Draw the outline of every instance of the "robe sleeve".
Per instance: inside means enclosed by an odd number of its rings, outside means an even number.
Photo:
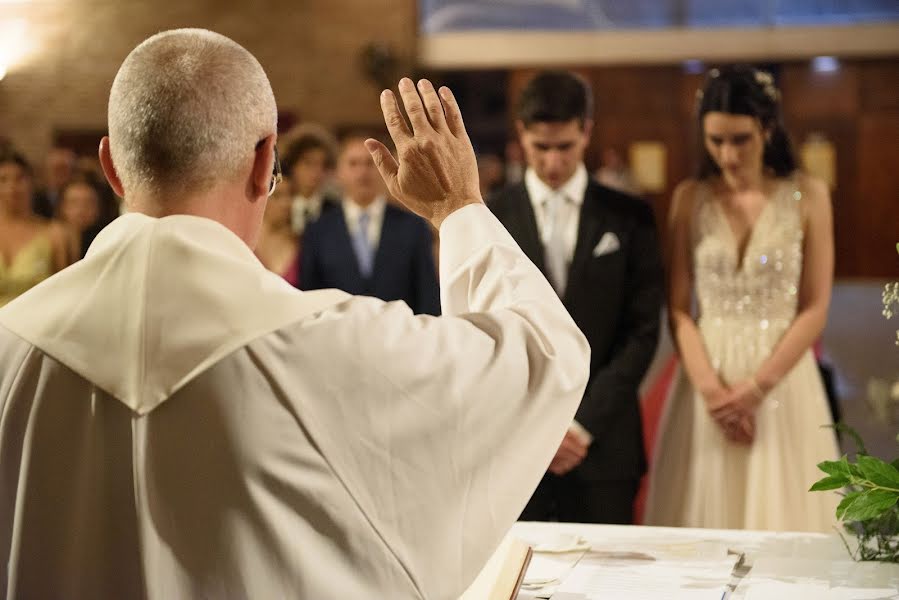
[[[425,598],[454,598],[470,584],[510,526],[514,523],[547,468],[577,408],[588,379],[590,347],[550,285],[486,206],[468,206],[450,215],[441,226],[440,283],[443,317],[413,314],[404,303],[357,298],[323,321],[340,323],[330,330],[328,342],[341,354],[341,373],[329,373],[327,399],[303,410],[323,454],[380,537],[400,561]]]

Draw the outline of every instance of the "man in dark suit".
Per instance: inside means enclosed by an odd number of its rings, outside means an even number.
[[[526,253],[553,284],[573,318],[591,344],[591,377],[580,407],[547,472],[521,516],[522,520],[553,520],[601,523],[631,523],[639,479],[646,468],[637,388],[653,356],[657,344],[663,289],[663,273],[652,209],[642,201],[600,185],[588,175],[582,160],[592,129],[592,93],[582,78],[567,72],[549,71],[538,74],[524,89],[518,103],[516,128],[529,165],[523,181],[499,191],[488,204]]]
[[[416,215],[388,203],[383,192],[382,180],[364,143],[366,136],[352,132],[341,140],[337,162],[337,178],[345,194],[338,209],[323,212],[318,220],[308,225],[303,238],[300,275],[300,288],[305,290],[336,288],[352,294],[374,296],[386,301],[404,300],[415,313],[440,314],[438,286],[432,251],[431,233],[426,223]]]

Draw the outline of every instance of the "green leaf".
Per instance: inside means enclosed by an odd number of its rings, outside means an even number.
[[[899,491],[899,470],[887,463],[875,457],[870,456],[860,455],[857,459],[858,465],[866,478],[876,485],[893,489]]]
[[[892,462],[891,465],[898,470],[899,470],[899,458],[898,458]],[[897,439],[899,439],[898,437]]]
[[[851,492],[845,495],[843,499],[839,504],[836,510],[836,517],[840,520],[844,520],[844,516],[846,512],[851,506],[862,494],[859,490],[854,492]]]
[[[864,521],[878,517],[886,511],[893,507],[899,499],[899,493],[892,492],[881,490],[870,490],[862,493],[850,503],[843,515],[843,520],[858,521]]]
[[[818,468],[822,471],[833,477],[844,477],[848,478],[850,474],[850,467],[845,455],[838,461],[825,461],[818,464]]]
[[[848,477],[842,476],[829,476],[818,481],[811,487],[809,491],[822,491],[838,489],[846,486],[849,482]]]

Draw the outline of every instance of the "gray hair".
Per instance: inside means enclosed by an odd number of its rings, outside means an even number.
[[[123,62],[112,85],[108,109],[110,148],[116,171],[127,194],[135,192],[157,194],[169,191],[206,191],[216,183],[233,177],[250,165],[256,144],[265,137],[276,132],[277,112],[274,96],[266,74],[254,56],[234,41],[217,33],[200,29],[177,29],[156,34],[138,45]]]

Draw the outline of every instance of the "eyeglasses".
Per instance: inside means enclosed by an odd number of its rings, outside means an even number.
[[[278,184],[282,183],[283,177],[277,148],[275,145],[274,150],[274,160],[272,177],[268,193],[269,198],[273,194]]]

